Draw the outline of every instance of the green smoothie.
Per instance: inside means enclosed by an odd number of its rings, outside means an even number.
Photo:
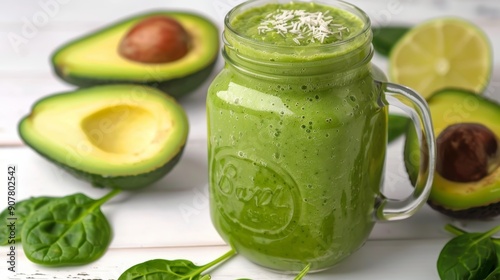
[[[229,28],[232,32],[225,31],[225,36],[232,48],[250,57],[272,61],[295,62],[299,61],[322,60],[340,57],[361,47],[370,39],[370,33],[366,32],[368,25],[357,16],[352,13],[343,10],[314,3],[292,2],[285,4],[270,4],[246,10],[230,19]],[[360,56],[367,56],[365,52]]]
[[[317,4],[313,2],[305,3],[299,3],[291,2],[284,4],[269,4],[248,10],[243,13],[236,16],[231,22],[231,27],[245,37],[275,45],[290,46],[301,46],[305,45],[312,46],[317,46],[347,40],[360,32],[363,27],[363,22],[359,18],[352,14],[339,9]]]
[[[366,240],[374,224],[373,211],[382,181],[386,149],[386,126],[387,110],[373,81],[369,37],[362,34],[366,23],[355,14],[335,8],[310,3],[294,2],[286,4],[268,4],[248,9],[232,17],[226,25],[226,66],[210,86],[207,102],[210,199],[213,224],[224,239],[240,253],[255,263],[277,270],[299,271],[309,262],[313,270],[328,268],[357,250]],[[263,26],[273,27],[274,14],[295,10],[330,15],[336,27],[345,27],[345,34],[327,36],[321,40],[306,38],[306,28],[299,42],[289,35],[267,30],[263,32]],[[314,51],[323,48],[331,47],[329,52]]]

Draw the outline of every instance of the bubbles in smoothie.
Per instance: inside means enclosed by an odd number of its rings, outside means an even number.
[[[245,153],[242,151],[238,151],[237,155],[238,153],[238,156],[242,157],[246,157],[246,153]]]

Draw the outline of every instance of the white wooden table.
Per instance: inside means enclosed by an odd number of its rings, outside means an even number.
[[[16,132],[17,123],[22,116],[28,113],[34,101],[46,95],[75,88],[54,77],[48,60],[52,52],[64,42],[126,16],[154,9],[171,9],[195,11],[211,19],[222,29],[223,16],[229,8],[242,0],[138,1],[98,0],[77,1],[73,0],[26,0],[4,1],[0,3],[0,186],[0,208],[6,208],[7,184],[7,164],[15,164],[18,168],[17,200],[40,195],[60,195],[83,192],[92,197],[102,196],[106,191],[92,188],[86,183],[75,179],[46,161],[22,144]],[[134,264],[155,258],[177,259],[187,258],[198,264],[203,264],[221,255],[229,249],[211,225],[208,211],[206,145],[205,98],[210,79],[198,90],[180,101],[189,115],[190,133],[185,153],[177,167],[166,177],[151,187],[139,192],[122,193],[102,208],[113,226],[114,237],[109,249],[102,258],[88,265],[76,267],[48,268],[32,264],[25,257],[19,245],[16,251],[16,274],[7,270],[7,247],[0,247],[0,279],[116,279],[127,268]],[[471,230],[488,228],[499,223],[500,219],[483,222],[463,223],[445,217],[425,207],[413,217],[405,221],[377,224],[366,245],[350,258],[333,269],[320,273],[308,275],[307,279],[437,279],[436,262],[440,250],[451,236],[442,230],[445,223],[453,223]],[[434,17],[448,15],[461,16],[481,26],[490,38],[495,53],[493,78],[486,93],[489,97],[500,101],[500,3],[496,0],[435,0],[417,1],[389,0],[385,1],[353,0],[352,2],[365,10],[376,24],[414,24]],[[211,272],[214,279],[293,279],[293,275],[275,274],[250,263],[239,255]],[[402,138],[389,146],[388,166],[384,192],[391,197],[404,197],[411,189],[402,162]],[[383,69],[387,67],[385,58],[375,57],[373,61]],[[12,44],[9,38],[16,35],[23,37],[19,44]],[[212,76],[224,65],[220,58]]]

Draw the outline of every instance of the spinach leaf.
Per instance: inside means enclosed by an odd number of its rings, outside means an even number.
[[[11,238],[10,228],[7,226],[0,227],[0,246],[11,244],[8,242],[21,242],[21,231],[25,221],[33,214],[35,213],[43,206],[53,199],[52,197],[33,197],[25,200],[18,201],[15,206],[9,207],[3,210],[0,214],[0,220],[5,221],[9,221],[9,218],[15,218],[15,232],[16,230],[15,238]]]
[[[135,265],[131,267],[121,274],[118,280],[190,280],[211,279],[205,275],[201,279],[201,273],[210,268],[228,259],[237,253],[232,249],[224,255],[205,265],[201,266],[197,266],[190,261],[181,259],[179,260],[173,260],[157,259],[151,260]]]
[[[411,29],[405,26],[383,26],[381,27],[376,27],[372,28],[373,36],[373,41],[372,41],[375,51],[384,56],[388,56],[390,52],[393,47],[399,40],[405,34]]]
[[[498,265],[496,269],[489,274],[485,279],[486,280],[500,280],[500,265]]]
[[[106,218],[100,209],[101,205],[121,191],[113,190],[100,199],[96,200],[90,198],[83,194],[77,194],[53,199],[27,218],[21,232],[23,249],[28,259],[37,264],[56,266],[85,264],[93,261],[103,255],[111,239],[111,228]]]
[[[136,265],[126,270],[119,278],[119,280],[131,279],[156,280],[193,279],[199,279],[201,274],[200,267],[195,265],[190,260],[174,260],[154,259]]]
[[[497,261],[495,245],[490,237],[495,233],[500,230],[500,226],[498,226],[485,233],[464,233],[454,238],[447,243],[440,253],[437,264],[438,272],[441,279],[477,279],[484,280],[497,266]]]
[[[300,280],[308,273],[310,268],[310,264],[307,264],[304,268],[294,279],[295,280]]]
[[[467,232],[461,229],[450,224],[447,224],[444,229],[451,233],[457,235],[461,235],[467,233]],[[500,265],[500,238],[496,238],[492,237],[491,238],[494,244],[496,252],[498,264],[499,267]]]
[[[445,230],[453,234],[458,236],[466,233],[469,233],[453,225],[449,224],[448,224],[446,225],[445,226]]]
[[[400,115],[390,114],[389,113],[388,122],[388,142],[390,142],[394,140],[404,133],[407,129],[408,124],[410,123],[410,119],[408,117]]]
[[[500,267],[500,239],[492,239],[495,246],[496,253],[497,257],[498,266]]]

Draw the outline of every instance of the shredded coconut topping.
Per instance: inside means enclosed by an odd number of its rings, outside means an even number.
[[[332,15],[328,15],[329,11],[323,12],[308,12],[304,10],[291,10],[279,9],[276,11],[269,14],[263,19],[258,27],[258,34],[265,34],[273,31],[286,38],[288,36],[292,36],[292,39],[298,46],[305,42],[313,43],[317,41],[324,43],[326,39],[332,36],[338,40],[342,40],[343,36],[349,33],[349,29],[347,27],[334,23]]]

